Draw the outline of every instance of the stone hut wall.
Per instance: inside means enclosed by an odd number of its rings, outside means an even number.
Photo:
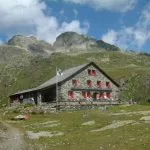
[[[104,75],[96,68],[92,65],[91,65],[84,70],[69,80],[67,81],[59,87],[59,101],[73,101],[68,99],[68,92],[72,89],[70,88],[74,88],[73,83],[72,85],[72,80],[78,80],[78,84],[76,88],[88,88],[87,81],[87,80],[91,80],[92,82],[92,87],[90,88],[97,88],[97,81],[101,81],[103,89],[104,87],[104,89],[107,87],[103,86],[107,83],[105,82],[110,82],[110,89],[112,89],[111,96],[110,100],[113,101],[118,101],[119,99],[119,88]],[[82,91],[74,91],[75,99],[75,101],[80,101],[84,99],[82,95]],[[88,73],[88,69],[95,70],[96,72],[96,76],[89,76]],[[91,92],[91,94],[92,96],[94,92]],[[89,99],[91,100],[94,98]]]

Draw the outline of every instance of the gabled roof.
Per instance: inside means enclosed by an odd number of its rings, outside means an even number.
[[[47,88],[56,84],[56,82],[59,84],[66,81],[67,80],[72,77],[79,73],[81,71],[87,68],[88,66],[93,65],[95,67],[110,80],[118,87],[119,87],[119,84],[117,83],[110,77],[100,68],[93,62],[92,62],[85,64],[75,67],[68,69],[64,71],[63,70],[63,75],[61,76],[55,76],[49,80],[39,86],[35,88],[24,90],[16,93],[10,96],[22,94],[25,93],[27,93],[35,91],[37,91]]]
[[[56,84],[57,81],[59,83],[65,80],[71,76],[75,73],[77,72],[88,65],[89,64],[84,64],[82,65],[68,69],[64,71],[63,70],[63,75],[61,76],[55,76],[49,80],[39,86],[39,88],[43,88]]]

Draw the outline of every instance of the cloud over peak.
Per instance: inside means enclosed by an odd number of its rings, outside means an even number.
[[[53,43],[58,35],[63,32],[68,31],[74,31],[80,33],[86,34],[88,31],[89,26],[87,25],[82,24],[79,20],[73,20],[69,22],[63,22],[59,23],[58,19],[54,16],[50,15],[48,16],[43,12],[47,10],[47,7],[45,3],[40,0],[7,0],[3,1],[0,1],[0,33],[8,37],[10,37],[15,34],[26,34],[24,35],[32,34],[38,37],[51,43]]]
[[[112,29],[108,30],[108,32],[103,35],[102,38],[104,41],[109,43],[118,45],[119,46],[125,48],[123,49],[134,48],[132,49],[140,48],[149,40],[150,40],[150,7],[150,3],[148,3],[144,8],[138,20],[134,25],[130,26],[125,26],[118,30],[114,30]]]

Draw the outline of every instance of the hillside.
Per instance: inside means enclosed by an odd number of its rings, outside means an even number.
[[[93,61],[99,65],[103,69],[119,83],[125,88],[128,84],[135,90],[133,97],[141,101],[145,101],[149,97],[150,85],[150,66],[149,61],[150,63],[150,57],[133,54],[129,54],[118,52],[101,52],[99,53],[86,53],[73,56],[57,53],[49,57],[44,59],[40,57],[33,58],[29,64],[25,66],[16,67],[12,67],[2,66],[5,71],[4,73],[0,75],[1,81],[0,87],[1,95],[1,103],[5,102],[8,100],[7,96],[13,93],[27,88],[31,88],[39,85],[50,78],[55,75],[55,70],[56,66],[62,69],[70,68],[71,67],[86,63],[86,62]],[[8,76],[4,76],[5,73]],[[125,92],[123,95],[127,95]],[[126,99],[130,99],[127,96]],[[138,78],[134,77],[138,76]]]

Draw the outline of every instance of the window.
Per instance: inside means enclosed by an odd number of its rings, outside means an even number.
[[[110,82],[106,82],[106,87],[109,88],[110,88]]]
[[[101,88],[101,81],[97,81],[97,87],[100,88]]]
[[[92,87],[92,81],[91,80],[87,80],[87,83],[88,87]]]
[[[107,94],[106,92],[106,96],[109,100],[111,96],[109,91]]]
[[[69,91],[68,93],[68,97],[70,100],[74,99],[74,92],[73,91]]]
[[[91,98],[91,92],[89,90],[87,93],[87,98]]]
[[[96,76],[96,70],[94,70],[88,69],[88,75],[91,76]]]
[[[104,92],[100,93],[100,98],[103,99],[104,97]]]
[[[84,99],[85,98],[86,100],[87,96],[85,91],[82,91],[82,95]]]
[[[92,74],[92,70],[88,69],[88,75],[91,76]]]
[[[92,70],[92,76],[96,76],[96,70]]]
[[[78,83],[78,80],[72,80],[72,85],[75,87],[77,87]]]

